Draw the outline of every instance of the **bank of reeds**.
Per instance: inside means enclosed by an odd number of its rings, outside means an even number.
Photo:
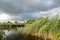
[[[59,16],[57,15],[55,17],[49,18],[47,16],[46,18],[41,18],[37,20],[31,24],[25,26],[26,27],[20,30],[20,32],[22,32],[22,33],[26,33],[25,35],[27,35],[26,37],[27,37],[27,39],[30,39],[30,40],[60,40],[60,19]],[[27,33],[28,33],[28,36]],[[36,33],[38,33],[36,34]],[[33,34],[32,34],[33,33]],[[36,35],[37,35],[37,36]],[[42,38],[41,38],[42,37]]]

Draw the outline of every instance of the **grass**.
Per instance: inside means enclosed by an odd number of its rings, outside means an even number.
[[[54,17],[50,18],[46,17],[44,18],[42,17],[36,20],[33,20],[29,21],[31,20],[27,21],[27,24],[26,22],[25,27],[24,27],[19,28],[18,26],[17,30],[20,31],[20,32],[22,35],[24,39],[23,38],[23,40],[27,39],[25,40],[60,40],[60,19],[58,15],[57,15]],[[4,25],[4,24],[3,23],[3,25]],[[8,23],[8,25],[9,25],[9,24]]]
[[[43,35],[45,40],[48,38],[51,38],[53,40],[59,40],[60,36],[60,19],[57,14],[55,17],[51,18],[45,17],[47,18],[42,18],[38,19],[34,22],[31,24],[26,25],[25,27],[20,30],[22,33],[33,33],[39,35],[37,36],[42,35]]]

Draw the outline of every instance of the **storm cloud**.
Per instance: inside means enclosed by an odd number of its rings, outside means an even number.
[[[0,0],[0,11],[5,12],[6,14],[9,14],[11,16],[11,20],[18,20],[19,22],[20,20],[35,19],[41,17],[41,16],[46,15],[46,11],[52,10],[52,9],[59,8],[60,7],[60,0]],[[39,15],[38,17],[36,15]],[[43,13],[41,11],[43,11]],[[49,13],[49,14],[51,14]],[[44,14],[43,13],[44,13]]]

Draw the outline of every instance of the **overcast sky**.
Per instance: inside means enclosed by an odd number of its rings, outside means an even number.
[[[50,15],[54,15],[56,11],[57,12],[58,11],[59,12],[60,9],[60,0],[0,0],[0,21],[4,21],[4,20],[13,20],[13,21],[16,21],[17,20],[17,21],[23,21],[28,19],[35,19],[45,15],[44,16],[48,14],[49,17]],[[1,16],[4,16],[4,17]],[[53,13],[54,13],[54,14]],[[5,16],[4,16],[5,15]],[[5,18],[4,18],[5,17]]]

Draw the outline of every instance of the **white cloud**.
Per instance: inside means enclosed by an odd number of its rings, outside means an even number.
[[[44,11],[36,12],[33,13],[32,16],[33,17],[37,18],[49,16],[47,17],[53,17],[57,15],[58,13],[60,16],[60,7],[57,8],[55,8],[48,11]]]
[[[0,20],[10,20],[11,18],[11,16],[4,12],[1,12],[0,10]]]
[[[32,15],[32,17],[41,18],[39,17],[47,16],[48,12],[42,11],[38,12],[34,12]]]
[[[3,12],[7,12],[7,14],[11,15],[13,21],[14,20],[22,20],[31,19],[40,18],[38,17],[44,16],[45,18],[46,15],[51,16],[56,15],[56,11],[59,11],[60,9],[60,8],[58,8],[56,7],[60,7],[60,0],[0,0],[0,8]],[[55,8],[57,9],[52,9]],[[50,9],[51,9],[51,10],[50,11]],[[48,12],[48,10],[49,10],[49,11]],[[22,14],[22,15],[21,16],[21,14]]]

